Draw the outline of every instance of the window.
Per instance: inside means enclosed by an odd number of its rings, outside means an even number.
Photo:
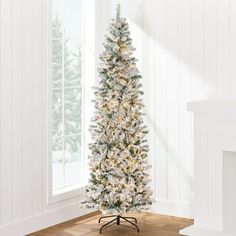
[[[51,186],[54,194],[61,193],[77,188],[85,183],[83,148],[83,108],[83,49],[83,29],[82,24],[83,19],[82,0],[53,0],[52,5],[52,18],[51,33],[52,37],[51,48],[52,63],[51,68],[52,72],[51,81],[51,95],[52,99],[51,110],[51,143],[52,163],[51,167],[52,171],[52,181]]]

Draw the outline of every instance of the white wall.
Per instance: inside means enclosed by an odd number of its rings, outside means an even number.
[[[47,50],[49,38],[47,34],[48,20],[48,10],[49,0],[0,0],[0,235],[13,236],[20,236],[35,230],[85,214],[88,210],[81,210],[78,202],[82,200],[77,197],[52,204],[47,204],[47,111],[48,59]],[[87,7],[86,11],[94,15],[94,1],[86,0]],[[94,57],[94,46],[88,45],[91,41],[86,43],[91,52],[86,54],[86,58],[90,54],[90,64],[92,65],[91,57]],[[94,30],[94,16],[86,24],[91,26],[85,30]],[[94,69],[90,69],[90,75]]]
[[[121,0],[123,15],[129,17],[134,44],[137,49],[136,55],[139,60],[139,67],[143,76],[147,121],[150,131],[149,137],[150,147],[150,160],[153,165],[152,175],[155,179],[153,186],[158,201],[153,210],[160,212],[178,215],[191,216],[192,188],[192,115],[186,112],[186,101],[207,98],[213,98],[236,99],[236,68],[234,64],[236,60],[236,2],[232,0]],[[47,184],[46,175],[47,147],[46,120],[47,58],[47,0],[0,0],[0,235],[19,235],[71,218],[83,213],[78,206],[78,199],[76,198],[47,206],[46,197]],[[96,55],[102,50],[101,42],[107,26],[109,17],[114,14],[115,0],[96,0],[96,25],[96,53],[91,50],[91,54]]]
[[[115,7],[117,2],[121,3],[122,15],[128,18],[131,28],[131,34],[134,40],[134,45],[137,49],[136,55],[140,61],[139,66],[143,76],[147,117],[150,132],[149,141],[151,149],[150,154],[150,159],[154,167],[153,170],[155,195],[158,200],[154,207],[155,211],[177,215],[192,216],[191,206],[193,195],[193,167],[192,116],[186,110],[186,102],[191,100],[210,99],[236,99],[236,2],[231,0],[121,0],[108,0],[110,16],[115,14]]]

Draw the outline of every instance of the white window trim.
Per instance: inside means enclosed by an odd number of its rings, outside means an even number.
[[[88,152],[87,148],[89,140],[88,128],[91,115],[91,105],[90,105],[92,98],[91,87],[94,83],[95,79],[95,0],[83,0],[82,3],[83,12],[82,21],[83,32],[82,39],[82,57],[83,55],[82,64],[82,79],[83,77],[82,86],[82,134],[81,141],[82,152],[81,154],[83,162],[83,169],[88,170],[87,160]],[[47,160],[47,204],[51,204],[73,198],[78,197],[83,195],[85,191],[85,185],[88,183],[77,184],[66,187],[60,190],[53,191],[52,150],[51,148],[52,144],[52,128],[51,126],[52,118],[51,114],[52,110],[52,72],[51,74],[52,63],[52,0],[49,0],[48,5],[48,16],[49,16],[47,24],[48,24],[47,30],[48,30],[47,36],[48,42],[48,56],[47,54],[48,62],[48,75],[47,108],[47,143],[48,147]],[[88,179],[88,171],[84,171],[85,179]]]

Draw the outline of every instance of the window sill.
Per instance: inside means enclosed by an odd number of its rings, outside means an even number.
[[[81,196],[85,193],[85,187],[87,183],[80,183],[82,184],[77,184],[63,188],[53,191],[53,193],[49,195],[48,196],[48,204],[52,204],[58,202],[64,201],[69,199]]]

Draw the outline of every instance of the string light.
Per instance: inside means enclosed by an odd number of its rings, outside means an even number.
[[[142,93],[140,90],[141,86],[140,80],[141,76],[136,66],[136,60],[133,56],[134,46],[133,48],[127,21],[120,17],[120,7],[118,4],[116,18],[112,19],[104,45],[105,50],[100,56],[101,63],[99,69],[100,80],[95,92],[96,97],[95,104],[96,109],[90,130],[93,141],[89,146],[91,153],[89,160],[91,175],[86,191],[86,198],[82,205],[83,207],[94,208],[101,210],[103,214],[123,214],[121,213],[140,211],[149,207],[153,203],[152,192],[148,184],[150,180],[148,172],[149,166],[146,159],[148,150],[145,137],[147,130],[143,123],[142,112],[141,110],[143,106],[141,97]]]

